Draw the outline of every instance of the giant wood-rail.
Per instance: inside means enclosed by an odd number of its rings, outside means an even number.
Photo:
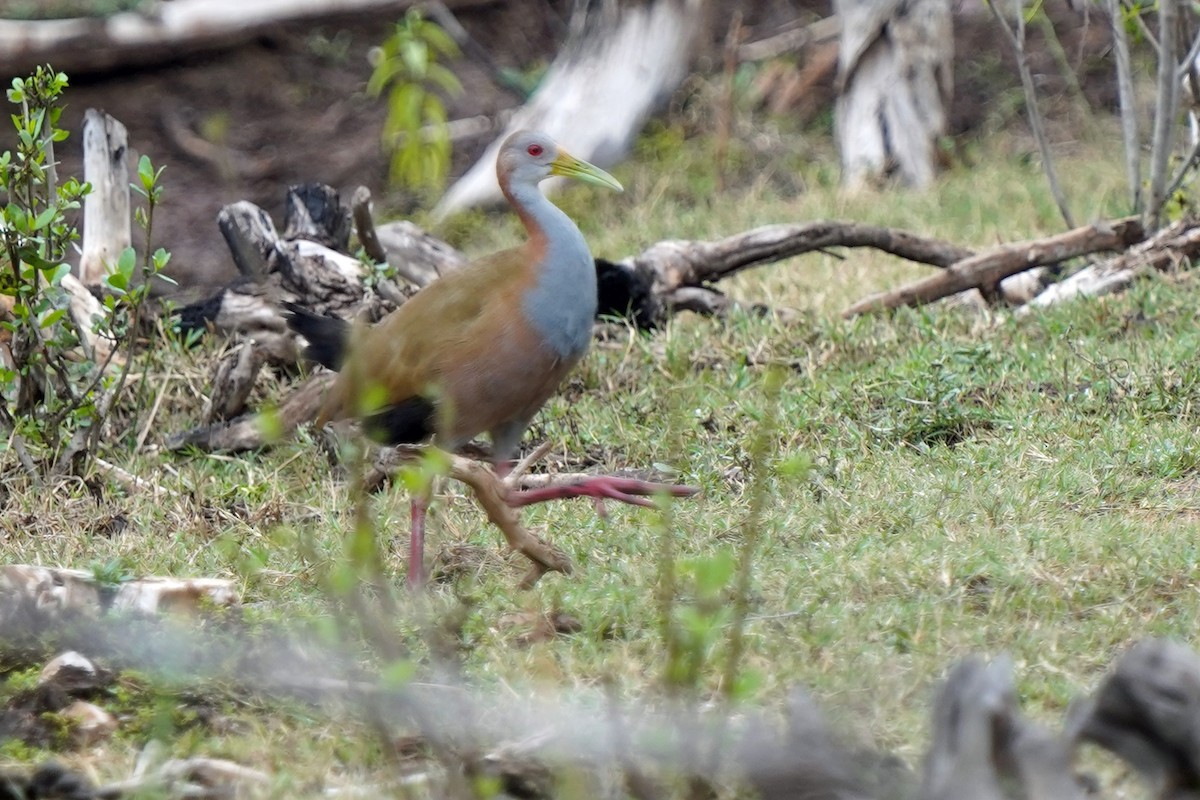
[[[432,436],[438,446],[453,451],[481,432],[490,434],[497,473],[503,475],[531,419],[588,350],[598,301],[594,262],[584,238],[572,220],[541,193],[537,184],[553,175],[583,180],[621,191],[621,185],[605,171],[569,155],[545,134],[521,130],[504,141],[497,158],[497,175],[502,192],[528,231],[525,244],[478,260],[433,282],[372,328],[352,335],[350,323],[290,306],[289,324],[308,341],[305,355],[340,373],[327,395],[316,424],[345,417],[360,417],[368,434],[385,444],[418,443]],[[675,495],[690,495],[694,490],[598,475],[577,484],[509,493],[508,502],[515,506],[572,496],[607,498],[640,505],[651,504],[646,495],[665,490]],[[409,585],[423,584],[425,577],[422,553],[428,492],[413,496]]]

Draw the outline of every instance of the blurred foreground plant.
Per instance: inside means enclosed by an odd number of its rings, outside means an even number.
[[[414,8],[397,24],[391,36],[372,53],[373,73],[367,84],[368,93],[377,97],[388,89],[388,111],[383,130],[383,145],[391,154],[390,181],[414,190],[439,190],[444,184],[450,166],[451,142],[445,105],[438,89],[451,96],[463,91],[460,82],[439,60],[459,55],[458,46],[442,28]]]

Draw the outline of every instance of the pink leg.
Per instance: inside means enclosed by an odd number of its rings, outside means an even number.
[[[689,497],[700,491],[693,487],[658,483],[634,479],[609,476],[597,476],[569,484],[555,485],[525,490],[516,490],[509,493],[508,503],[515,508],[551,500],[587,496],[599,501],[610,499],[634,505],[650,507],[655,505],[652,496],[660,493],[675,497]]]
[[[413,496],[411,503],[411,531],[408,576],[408,587],[414,591],[423,588],[427,580],[424,566],[423,557],[426,512],[429,502],[429,492],[425,491]]]

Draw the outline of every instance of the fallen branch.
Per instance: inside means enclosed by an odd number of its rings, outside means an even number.
[[[211,452],[240,452],[259,448],[290,434],[302,424],[315,418],[323,400],[325,391],[337,374],[330,372],[322,372],[308,378],[292,391],[278,408],[267,414],[253,413],[244,415],[228,423],[204,426],[168,437],[165,446],[168,450],[177,450],[192,446]]]
[[[175,499],[180,499],[177,494],[166,488],[133,474],[117,465],[98,457],[93,457],[93,463],[99,471],[128,490],[139,491],[147,491],[157,496],[161,495]]]
[[[830,15],[803,26],[793,28],[760,40],[739,44],[736,51],[738,62],[769,60],[799,50],[809,45],[832,41],[838,37],[842,21],[837,15]]]
[[[847,318],[870,312],[925,304],[973,288],[994,286],[1004,278],[1035,267],[1057,264],[1074,257],[1105,250],[1122,250],[1143,239],[1145,234],[1138,218],[1131,217],[1104,223],[1099,223],[1041,239],[1007,245],[964,259],[938,274],[890,291],[873,295],[857,302],[842,314]]]
[[[115,586],[101,583],[92,572],[79,570],[15,564],[0,566],[0,629],[14,627],[35,631],[67,618],[95,618],[111,612],[127,612],[148,616],[168,612],[199,613],[205,604],[216,606],[231,606],[240,602],[233,579],[202,578],[146,577],[125,581]]]
[[[1197,749],[1195,721],[1200,702],[1200,658],[1186,646],[1169,640],[1146,640],[1136,644],[1117,661],[1111,673],[1092,696],[1074,706],[1068,722],[1069,733],[1078,740],[1093,742],[1119,755],[1151,781],[1158,796],[1166,798],[1195,797],[1194,788],[1200,784],[1200,753]]]
[[[1161,272],[1176,266],[1182,259],[1200,257],[1200,224],[1193,218],[1176,223],[1156,233],[1145,241],[1114,257],[1086,268],[1047,288],[1019,310],[1017,314],[1026,314],[1035,308],[1042,308],[1080,297],[1095,297],[1123,290],[1139,277],[1154,272]]]
[[[0,20],[0,67],[7,74],[24,74],[35,65],[50,62],[73,77],[125,67],[150,65],[179,60],[182,56],[229,47],[246,42],[287,21],[357,13],[381,13],[389,9],[400,10],[415,5],[415,0],[224,0],[177,0],[153,6],[149,13],[124,13],[105,18],[94,17],[51,20]],[[465,8],[490,4],[496,0],[445,0],[452,8]]]

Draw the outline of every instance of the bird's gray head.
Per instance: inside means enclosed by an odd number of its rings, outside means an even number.
[[[502,185],[520,183],[535,185],[549,176],[562,176],[581,180],[623,191],[619,182],[605,171],[570,155],[545,133],[523,130],[512,134],[502,143],[497,160],[497,175]]]

